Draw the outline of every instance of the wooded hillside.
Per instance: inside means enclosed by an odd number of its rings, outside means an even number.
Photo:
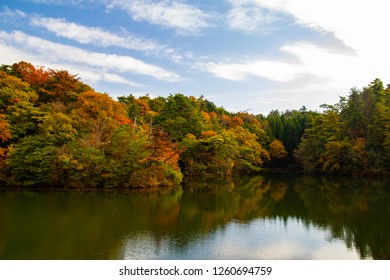
[[[273,111],[267,116],[250,114],[246,112],[231,113],[204,98],[188,97],[182,94],[153,98],[149,96],[136,97],[129,95],[114,100],[107,94],[97,92],[78,78],[64,70],[55,70],[36,67],[26,61],[10,65],[3,65],[0,69],[0,181],[7,185],[16,186],[109,187],[138,187],[169,186],[179,184],[184,175],[209,175],[218,176],[242,173],[257,172],[265,168],[301,168],[306,171],[334,174],[373,175],[388,175],[390,171],[390,86],[385,88],[380,80],[376,79],[367,87],[361,90],[353,89],[348,97],[341,98],[339,103],[334,105],[324,105],[322,114],[304,109],[283,112]]]

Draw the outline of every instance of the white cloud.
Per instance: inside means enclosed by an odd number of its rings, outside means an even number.
[[[387,58],[390,47],[390,40],[386,37],[388,26],[390,26],[390,19],[387,15],[387,1],[373,0],[374,1],[331,0],[243,0],[242,3],[256,5],[261,8],[273,10],[274,12],[287,14],[292,17],[297,25],[314,30],[321,35],[332,36],[341,43],[337,46],[318,41],[317,42],[303,41],[290,42],[280,46],[278,57],[264,58],[238,59],[231,61],[210,62],[203,65],[203,69],[221,78],[240,81],[255,76],[278,82],[291,83],[310,95],[310,86],[313,82],[324,81],[320,85],[338,95],[346,95],[349,89],[355,86],[360,87],[366,85],[375,78],[388,79],[390,75]],[[325,91],[316,89],[311,92],[326,95]],[[311,78],[315,77],[314,81],[309,79],[305,80],[305,77]],[[287,61],[280,57],[291,58]]]
[[[52,5],[64,6],[67,5],[75,5],[79,6],[85,4],[90,4],[92,3],[102,1],[100,0],[65,0],[67,1],[61,0],[26,0],[37,4]]]
[[[296,79],[299,75],[303,74],[303,70],[300,69],[299,65],[290,64],[286,62],[280,61],[276,61],[261,59],[256,60],[251,60],[243,62],[237,63],[215,63],[211,62],[204,64],[199,67],[201,67],[218,77],[230,80],[235,80],[240,81],[252,76],[262,77],[271,80],[281,82],[288,82]]]
[[[202,65],[203,69],[213,74],[218,77],[230,80],[235,80],[239,81],[247,79],[252,76],[261,77],[272,81],[285,83],[299,80],[303,81],[301,88],[307,87],[312,83],[308,80],[304,80],[305,77],[315,77],[319,80],[326,81],[328,86],[337,84],[342,85],[349,84],[349,88],[353,87],[356,81],[363,81],[369,83],[365,79],[368,70],[372,72],[372,69],[365,69],[361,64],[365,65],[370,62],[364,62],[362,58],[358,58],[352,54],[347,54],[339,52],[316,45],[304,42],[298,42],[293,44],[283,46],[280,50],[286,56],[292,56],[296,58],[295,60],[257,59],[253,58],[235,63],[211,62]]]
[[[359,50],[368,46],[372,46],[373,40],[387,41],[387,47],[390,43],[385,37],[389,25],[388,8],[388,2],[381,0],[345,0],[341,1],[337,0],[318,0],[314,1],[310,0],[248,0],[261,7],[288,14],[294,17],[297,24],[319,31],[333,33],[335,37],[342,41],[347,45],[355,49]]]
[[[188,35],[199,34],[201,30],[211,25],[210,24],[211,17],[210,15],[194,6],[187,4],[182,1],[164,0],[160,1],[144,0],[134,0],[130,1],[122,0],[113,0],[107,3],[107,7],[110,9],[117,8],[127,11],[134,21],[145,21],[151,24],[163,26],[163,27],[175,29],[180,35]]]
[[[104,80],[104,77],[99,69],[95,69],[91,67],[84,67],[71,64],[53,62],[46,60],[38,55],[29,52],[15,47],[10,45],[3,44],[1,39],[3,34],[2,35],[0,31],[0,61],[4,64],[12,64],[16,62],[23,61],[27,61],[35,65],[44,66],[48,68],[55,69],[65,69],[73,74],[77,74],[84,82],[91,83],[96,83]]]
[[[19,9],[13,10],[9,9],[6,5],[0,13],[0,16],[1,20],[8,19],[12,19],[14,20],[16,18],[24,18],[28,15],[22,11],[18,10]]]
[[[165,49],[166,47],[159,45],[153,41],[142,38],[129,34],[124,31],[123,34],[116,34],[97,27],[90,27],[70,22],[64,19],[49,18],[43,17],[34,17],[30,20],[32,25],[44,28],[60,37],[74,40],[82,44],[90,44],[101,47],[105,47],[116,46],[132,50],[150,51],[159,52]]]
[[[242,31],[249,33],[261,32],[265,33],[269,32],[270,24],[278,20],[273,14],[259,6],[253,4],[247,1],[237,0],[230,0],[232,7],[227,16],[227,22],[230,28]]]
[[[120,28],[120,32],[116,33],[106,29],[98,27],[87,26],[69,21],[63,18],[40,17],[36,15],[27,14],[19,10],[14,10],[4,7],[3,11],[0,11],[1,20],[11,21],[18,26],[30,24],[35,27],[43,28],[53,33],[58,37],[66,38],[77,42],[81,44],[90,45],[104,48],[111,47],[117,47],[129,50],[141,51],[147,55],[152,55],[161,58],[167,58],[178,64],[188,64],[200,58],[194,56],[193,52],[189,51],[182,51],[167,45],[161,44],[154,40],[137,36],[130,33],[124,28]],[[49,1],[44,3],[53,4],[57,1]]]
[[[2,38],[4,34],[0,31],[0,60],[2,64],[13,64],[13,63],[21,61],[21,60],[30,61],[34,56],[28,54],[22,50],[16,48],[10,45],[6,44],[5,43],[2,39]]]
[[[35,17],[37,16],[31,18],[31,25],[47,29],[48,31],[52,32],[57,36],[73,40],[81,44],[92,45],[100,47],[119,47],[124,49],[142,51],[147,54],[151,54],[157,56],[167,58],[176,63],[182,64],[190,60],[196,60],[192,52],[181,52],[180,50],[158,43],[153,40],[148,39],[129,34],[126,30],[122,28],[122,34],[117,34],[112,32],[98,27],[91,27],[67,21],[66,19],[57,18]]]
[[[93,52],[70,46],[51,42],[37,37],[31,36],[19,31],[14,31],[9,33],[0,30],[0,45],[4,48],[8,48],[7,52],[0,55],[1,61],[8,61],[10,56],[16,58],[18,62],[22,57],[33,58],[30,62],[38,61],[43,64],[54,63],[64,65],[72,65],[79,68],[85,69],[89,68],[100,69],[102,73],[110,71],[124,73],[132,73],[151,76],[157,79],[169,81],[178,81],[181,77],[175,73],[169,71],[154,65],[148,64],[144,62],[128,56],[123,56]]]

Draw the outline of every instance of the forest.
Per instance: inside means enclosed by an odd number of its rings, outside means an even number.
[[[354,88],[336,104],[323,104],[320,111],[308,111],[303,105],[300,110],[272,111],[266,116],[251,114],[245,111],[232,113],[201,96],[197,98],[178,93],[163,97],[152,98],[148,95],[137,97],[130,94],[113,99],[109,94],[96,92],[92,87],[82,82],[79,77],[64,70],[56,70],[37,67],[27,62],[20,62],[12,65],[1,65],[0,70],[0,184],[6,186],[34,187],[39,186],[81,188],[87,187],[122,188],[141,188],[179,185],[184,176],[227,176],[244,173],[265,172],[275,170],[357,176],[388,176],[390,172],[390,85],[384,86],[380,79],[376,79],[363,89]]]

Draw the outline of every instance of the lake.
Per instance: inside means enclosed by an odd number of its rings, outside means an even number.
[[[366,259],[390,259],[390,179],[368,179],[344,177],[339,178],[301,175],[273,174],[271,175],[247,176],[219,179],[190,179],[177,188],[142,191],[106,190],[20,190],[0,189],[0,259],[196,259]]]

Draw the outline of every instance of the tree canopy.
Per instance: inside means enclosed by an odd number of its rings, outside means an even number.
[[[26,62],[0,66],[0,181],[8,185],[28,186],[105,187],[140,187],[169,186],[179,184],[183,176],[198,175],[224,176],[240,173],[257,172],[266,168],[301,168],[306,171],[333,174],[372,175],[389,175],[390,157],[390,88],[377,79],[361,90],[353,89],[348,97],[342,97],[337,104],[323,106],[323,113],[308,111],[303,106],[300,110],[272,111],[266,116],[250,114],[246,112],[231,113],[201,96],[197,98],[178,93],[167,97],[159,97],[124,95],[115,100],[107,94],[98,92],[65,70],[55,70],[36,67]]]

